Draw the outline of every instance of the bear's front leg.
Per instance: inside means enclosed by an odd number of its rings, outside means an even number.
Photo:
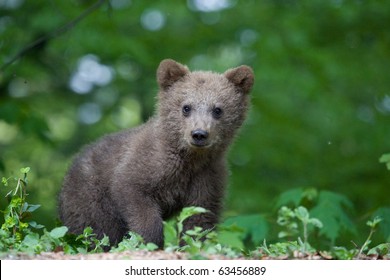
[[[182,237],[187,231],[192,229],[196,227],[201,227],[202,231],[215,228],[218,222],[218,214],[215,213],[209,210],[207,211],[209,212],[194,215],[184,220],[183,224],[183,230],[181,235],[180,246],[185,246],[186,242],[182,239]],[[201,241],[203,241],[207,238],[205,236],[201,238]],[[207,209],[207,207],[203,206],[203,208]]]
[[[163,233],[163,221],[161,215],[160,207],[149,199],[145,198],[140,199],[133,196],[130,202],[129,200],[129,204],[126,211],[123,215],[123,220],[126,222],[128,230],[136,233],[141,235],[145,243],[149,243],[150,242],[156,244],[161,250],[164,244]]]
[[[222,206],[222,201],[223,195],[220,191],[222,187],[218,188],[218,185],[208,185],[208,191],[204,191],[200,188],[194,189],[196,190],[192,196],[194,199],[190,200],[187,206],[191,206],[202,207],[208,211],[205,213],[197,214],[190,217],[185,220],[184,219],[183,232],[184,235],[187,230],[191,230],[195,227],[200,227],[204,230],[212,229],[215,228],[219,221],[220,214]],[[183,240],[179,244],[184,245]],[[204,184],[203,187],[207,188]]]
[[[196,227],[200,227],[204,230],[211,229],[215,227],[218,222],[218,215],[214,213],[215,212],[209,210],[205,207],[202,207],[208,210],[208,212],[194,215],[188,218],[184,221],[183,229],[183,233]]]
[[[214,228],[219,221],[219,219],[222,207],[222,202],[224,195],[224,190],[226,175],[226,170],[224,165],[218,165],[216,166],[208,166],[203,172],[199,172],[198,176],[193,178],[186,206],[192,206],[201,207],[209,211],[208,212],[192,216],[184,221],[183,234],[187,230],[192,229],[195,227],[200,227],[204,230]]]

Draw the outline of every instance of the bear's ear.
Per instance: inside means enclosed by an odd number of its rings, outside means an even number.
[[[162,89],[166,89],[173,85],[173,84],[188,73],[189,73],[189,69],[185,66],[171,59],[164,59],[160,64],[157,70],[157,79],[158,83]]]
[[[253,85],[254,81],[254,75],[253,70],[248,66],[244,65],[236,68],[231,69],[227,70],[224,74],[226,78],[242,91],[244,93],[249,93]]]

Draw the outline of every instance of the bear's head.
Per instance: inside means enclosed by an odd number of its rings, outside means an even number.
[[[249,94],[254,82],[254,75],[252,69],[247,66],[241,66],[227,70],[222,74],[205,71],[196,71],[192,72],[185,66],[171,59],[161,61],[157,71],[157,80],[160,87],[158,98],[158,117],[164,135],[170,144],[180,149],[195,151],[219,150],[227,147],[233,138],[236,130],[243,124],[249,104]]]

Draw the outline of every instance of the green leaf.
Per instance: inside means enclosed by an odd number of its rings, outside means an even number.
[[[208,212],[209,211],[201,207],[197,207],[193,206],[191,207],[187,207],[183,208],[183,209],[180,214],[178,218],[178,221],[181,223],[186,219],[194,215],[195,215]]]
[[[20,171],[21,173],[26,174],[30,171],[30,167],[24,167],[26,168],[21,168]]]
[[[86,227],[83,231],[83,232],[82,236],[84,237],[88,237],[93,234],[93,230],[92,227]]]
[[[95,250],[94,248],[93,252],[103,252],[103,248],[104,246],[108,246],[110,245],[109,238],[107,235],[104,235],[102,239],[98,240],[100,239],[95,239],[94,241],[96,245]]]
[[[278,238],[282,239],[283,238],[291,236],[291,233],[286,231],[280,231],[278,234]]]
[[[321,221],[319,219],[315,218],[310,218],[308,223],[311,224],[316,227],[321,228],[323,227],[323,225]]]
[[[44,228],[44,225],[38,224],[37,222],[33,221],[32,221],[28,223],[31,227],[36,229],[40,229]]]
[[[292,204],[295,207],[299,205],[302,199],[302,196],[304,192],[303,188],[296,188],[284,192],[281,194],[280,195],[277,201],[275,206],[277,209],[283,206]]]
[[[195,237],[201,234],[202,230],[202,228],[200,227],[195,226],[193,229],[190,229],[185,232],[185,234],[192,236],[196,236]]]
[[[276,208],[279,208],[283,206],[288,206],[297,207],[300,205],[305,205],[305,202],[311,201],[315,200],[318,196],[318,191],[314,188],[296,188],[284,192],[281,194],[277,200],[276,204]]]
[[[4,177],[2,177],[2,183],[4,186],[8,186],[8,179]]]
[[[379,161],[382,163],[390,162],[390,152],[389,154],[385,154],[380,157]]]
[[[79,247],[78,246],[77,251],[78,253],[83,254],[87,254],[88,253],[87,249]]]
[[[278,242],[274,244],[270,244],[267,249],[270,255],[272,256],[276,256],[289,255],[293,253],[295,251],[299,250],[300,247],[296,241],[291,241],[287,242]]]
[[[173,219],[171,219],[171,220],[163,222],[164,226],[164,238],[165,246],[171,246],[178,245],[179,241],[177,237],[178,237],[177,231],[176,228],[176,221]]]
[[[14,196],[14,198],[13,196],[9,205],[11,207],[15,208],[21,206],[23,201],[21,197],[17,196]]]
[[[202,245],[202,242],[191,237],[192,236],[187,235],[183,235],[183,239],[187,245],[183,246],[181,249],[188,253],[193,254],[199,253]]]
[[[292,219],[294,219],[296,216],[295,212],[288,207],[284,206],[283,206],[279,209],[278,213],[278,217],[277,222],[280,226],[284,226],[290,224]]]
[[[333,243],[340,235],[341,230],[345,230],[356,234],[356,227],[352,220],[348,217],[347,211],[353,209],[352,203],[344,196],[333,192],[327,191],[321,191],[319,195],[318,204],[310,210],[310,215],[317,218],[322,222],[323,226],[319,233],[329,238]]]
[[[218,232],[218,242],[222,244],[223,245],[229,246],[229,247],[238,249],[243,250],[245,247],[243,241],[243,233],[241,232],[237,232],[225,230],[221,230],[223,231]]]
[[[269,230],[268,223],[263,215],[257,214],[251,215],[242,215],[235,217],[228,218],[223,224],[225,226],[230,226],[235,225],[242,229],[245,234],[244,238],[250,237],[251,241],[255,244],[259,245],[265,238]]]
[[[145,246],[146,250],[149,251],[154,251],[158,249],[158,246],[156,244],[152,243],[147,243]]]
[[[295,212],[297,218],[302,221],[302,222],[307,223],[309,219],[309,214],[308,210],[304,207],[302,206],[298,206],[300,207],[296,208],[294,212]]]
[[[27,235],[26,235],[22,242],[22,245],[32,248],[36,246],[39,242],[40,238],[38,233],[31,233]]]
[[[195,215],[209,212],[209,211],[201,207],[197,207],[193,206],[191,207],[185,207],[180,213],[177,219],[178,220],[177,225],[177,230],[178,234],[181,234],[183,230],[183,222],[188,218]]]
[[[345,260],[350,260],[354,258],[358,251],[359,250],[353,249],[349,250],[343,247],[334,247],[332,253],[332,254],[336,259]]]
[[[137,234],[133,232],[129,232],[125,238],[115,247],[111,248],[110,252],[122,252],[132,250],[140,250],[140,249],[144,250],[153,251],[159,248],[158,247],[155,243],[150,243],[144,244],[144,241],[141,235]],[[106,244],[105,242],[104,246],[108,245],[108,243]]]
[[[64,237],[67,232],[68,232],[68,228],[66,226],[63,226],[55,228],[54,229],[50,231],[49,235],[53,238],[58,239]]]
[[[386,163],[387,168],[390,170],[390,154],[385,154],[381,156],[379,160],[379,162],[384,163]]]
[[[25,211],[28,212],[33,212],[42,206],[38,204],[28,204],[28,206]]]
[[[367,252],[367,256],[368,255],[378,254],[380,256],[384,256],[390,253],[390,243],[382,243],[384,244],[380,244],[374,247]]]
[[[76,254],[77,252],[75,248],[69,244],[65,243],[64,245],[63,243],[63,250],[65,254]]]
[[[378,217],[376,217],[372,220],[367,221],[367,223],[366,223],[369,227],[374,228],[384,219],[381,219],[381,218],[377,216]]]

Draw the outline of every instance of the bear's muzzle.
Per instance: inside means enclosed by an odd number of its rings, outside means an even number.
[[[210,133],[205,130],[200,129],[196,129],[196,130],[191,131],[191,135],[192,139],[191,140],[191,144],[198,147],[204,147],[208,145],[209,143],[208,138]]]

